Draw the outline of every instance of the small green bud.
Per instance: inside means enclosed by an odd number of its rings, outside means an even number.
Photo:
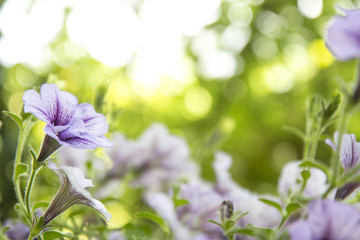
[[[341,94],[339,92],[335,92],[331,98],[329,100],[327,105],[324,110],[324,117],[325,119],[329,119],[336,113],[340,106],[342,98]]]

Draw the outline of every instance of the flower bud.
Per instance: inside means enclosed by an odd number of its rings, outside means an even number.
[[[228,200],[222,202],[219,208],[220,214],[220,218],[222,222],[224,222],[228,219],[230,219],[233,215],[233,205],[232,201]]]

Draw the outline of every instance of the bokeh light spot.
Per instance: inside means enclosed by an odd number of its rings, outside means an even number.
[[[276,41],[275,40],[262,35],[259,35],[255,40],[252,45],[252,49],[255,54],[259,59],[264,60],[271,60],[275,57],[278,52],[278,46]]]
[[[317,18],[322,13],[323,7],[323,0],[299,0],[297,1],[298,7],[299,9],[302,14],[308,18],[312,18],[310,19]]]
[[[281,17],[273,12],[266,10],[261,12],[260,12],[256,20],[256,25],[260,32],[267,36],[271,38],[281,38],[284,33],[284,25],[286,25],[285,20]]]
[[[130,61],[138,45],[138,40],[140,33],[140,22],[134,11],[126,4],[122,2],[114,0],[90,0],[86,1],[78,1],[68,18],[67,25],[68,33],[71,40],[86,47],[92,57],[111,67],[116,67],[123,66]]]
[[[197,86],[189,89],[186,94],[185,97],[184,101],[185,107],[188,113],[190,113],[193,117],[200,118],[206,116],[209,112],[211,108],[212,104],[212,97],[211,95],[206,89],[199,86]]]
[[[215,50],[202,53],[199,58],[198,65],[199,71],[201,75],[208,79],[223,79],[231,77],[235,74],[238,66],[237,60],[233,54],[229,52],[221,50]]]
[[[231,5],[231,6],[228,10],[227,14],[228,18],[232,24],[243,27],[248,26],[252,20],[253,16],[253,13],[251,7],[244,3],[239,2]]]
[[[238,27],[232,24],[228,26],[222,34],[220,38],[220,44],[224,49],[229,50],[235,53],[240,53],[247,44],[249,41],[251,37],[251,28],[247,27]]]
[[[331,53],[329,51],[326,47],[324,41],[321,39],[317,39],[311,43],[309,49],[309,53],[310,57],[315,64],[322,68],[325,68],[332,64],[335,60]]]
[[[270,91],[280,94],[289,91],[292,87],[294,83],[294,73],[284,66],[282,65],[276,65],[267,70],[265,82]]]
[[[111,228],[118,228],[122,227],[126,224],[131,220],[131,215],[126,210],[123,205],[116,203],[107,203],[106,206],[107,210],[112,214],[112,218],[111,219],[108,223],[108,226]]]

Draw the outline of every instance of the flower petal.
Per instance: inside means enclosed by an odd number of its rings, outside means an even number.
[[[98,147],[112,147],[113,145],[113,143],[103,136],[83,135],[82,138],[76,137],[74,138],[66,139],[66,141],[59,141],[65,146],[70,146],[75,148],[90,149],[94,149]]]
[[[336,17],[334,21],[328,30],[328,35],[326,41],[326,43],[331,52],[340,60],[344,61],[360,57],[360,9],[354,10],[345,10],[346,16],[344,17],[340,16]]]
[[[55,84],[42,84],[40,91],[41,99],[46,110],[46,112],[53,125],[58,125],[62,126],[67,124],[73,117],[74,112],[78,102],[75,96],[67,92],[61,91],[59,89]]]
[[[85,124],[86,130],[88,134],[96,135],[98,136],[106,134],[108,131],[109,127],[104,116],[102,114],[96,113],[92,105],[91,104],[83,103],[84,104],[79,104],[76,108],[76,109],[74,117],[77,118],[81,119]]]
[[[51,119],[47,108],[44,106],[40,96],[35,90],[27,90],[24,94],[22,99],[24,103],[24,112],[33,114],[38,118],[48,124],[51,124]]]
[[[112,217],[112,215],[107,210],[105,206],[99,201],[95,199],[91,199],[91,203],[93,204],[89,205],[90,206],[97,210],[97,211],[103,215],[107,222],[109,222]]]

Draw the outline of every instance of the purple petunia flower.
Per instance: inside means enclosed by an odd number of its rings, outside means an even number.
[[[113,169],[109,172],[111,177],[121,177],[130,170],[135,170],[137,177],[132,183],[134,186],[145,187],[147,190],[158,191],[166,189],[173,184],[182,179],[189,179],[198,176],[198,169],[196,165],[189,160],[190,156],[188,145],[185,140],[175,135],[171,134],[165,125],[157,123],[152,125],[136,140],[130,140],[122,135],[114,135],[114,140],[115,146],[107,152],[114,163]]]
[[[360,58],[360,9],[355,9],[353,10],[344,10],[346,16],[337,16],[332,23],[329,28],[326,40],[326,44],[329,49],[336,58],[342,61],[344,61],[356,58]]]
[[[61,186],[57,194],[53,199],[50,205],[44,214],[44,221],[43,226],[47,225],[51,221],[72,206],[76,204],[84,204],[89,206],[93,208],[103,215],[107,222],[111,219],[111,214],[107,210],[103,204],[99,201],[91,197],[90,193],[85,189],[89,187],[94,187],[91,180],[85,178],[83,173],[80,169],[73,167],[57,167],[54,163],[50,162],[47,166],[56,173],[59,177]]]
[[[356,141],[356,136],[353,134],[343,134],[340,150],[340,160],[345,172],[359,164],[360,160],[360,143]],[[350,182],[341,187],[337,190],[335,198],[338,199],[344,199],[351,194],[354,190],[360,186],[359,182]],[[325,141],[329,146],[333,148],[334,151],[337,151],[337,147],[339,143],[339,139],[340,135],[337,131],[334,135],[334,143],[329,138]]]
[[[13,240],[24,239],[28,239],[29,233],[30,235],[30,231],[29,227],[21,222],[13,222],[9,220],[6,220],[4,226],[8,226],[10,227],[7,231],[6,229],[5,235],[6,235],[8,239]]]
[[[342,141],[340,149],[340,160],[343,167],[345,171],[346,171],[355,166],[360,162],[360,144],[356,140],[356,136],[353,134],[344,134],[342,138]],[[339,143],[339,139],[340,135],[337,131],[334,135],[334,141],[333,143],[330,139],[326,139],[326,144],[327,144],[335,151],[337,151],[337,147]]]
[[[345,204],[331,200],[315,200],[308,205],[307,210],[308,216],[306,220],[302,220],[295,222],[288,227],[290,234],[292,240],[316,240],[321,239],[354,240],[359,239],[360,233],[360,214],[359,210]]]
[[[277,227],[281,220],[281,214],[274,208],[260,201],[259,198],[265,198],[280,203],[280,199],[270,195],[259,195],[248,190],[237,184],[232,178],[229,172],[232,164],[232,160],[231,156],[224,152],[216,152],[215,159],[213,166],[216,177],[215,189],[217,193],[220,193],[223,200],[229,200],[233,202],[234,208],[243,212],[250,212],[240,219],[238,223],[240,226],[244,226],[249,223],[250,223],[257,227],[268,228]]]
[[[111,147],[113,144],[103,135],[107,133],[109,127],[103,114],[96,113],[92,105],[84,103],[79,104],[75,96],[67,92],[60,91],[55,84],[42,84],[39,95],[35,90],[29,90],[25,92],[23,96],[24,106],[25,113],[31,113],[47,124],[44,128],[46,135],[38,161],[43,161],[61,146],[70,146],[75,148],[92,149],[99,147]]]

